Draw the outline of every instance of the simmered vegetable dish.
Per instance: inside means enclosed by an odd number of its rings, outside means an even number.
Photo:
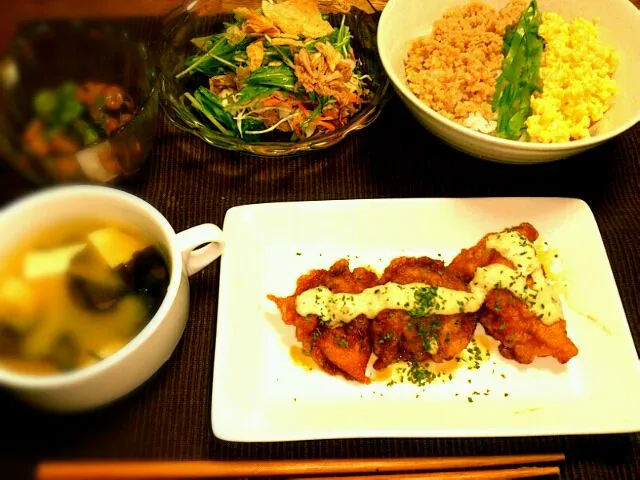
[[[72,82],[68,82],[55,89],[44,89],[38,92],[34,98],[33,105],[36,116],[29,124],[23,136],[26,150],[40,157],[70,155],[102,138],[105,138],[126,124],[133,120],[136,108],[133,99],[120,86],[96,82],[86,82],[79,85]]]

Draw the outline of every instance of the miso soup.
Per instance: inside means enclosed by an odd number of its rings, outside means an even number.
[[[161,249],[139,230],[112,223],[89,220],[65,223],[43,231],[24,241],[0,262],[0,368],[37,375],[58,373],[83,368],[99,361],[116,352],[138,334],[155,314],[165,296],[170,277],[168,265]]]

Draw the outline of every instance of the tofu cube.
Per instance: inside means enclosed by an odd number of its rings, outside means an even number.
[[[0,280],[0,324],[4,322],[19,332],[23,332],[27,330],[32,326],[36,319],[37,313],[38,302],[35,291],[25,280],[18,277],[11,277],[4,280]]]
[[[148,242],[142,241],[115,228],[108,227],[92,232],[88,238],[90,243],[98,252],[110,268],[114,269],[119,266],[131,260],[134,254],[150,246]]]
[[[27,279],[35,279],[65,274],[68,270],[72,258],[86,247],[86,243],[80,243],[52,249],[34,251],[27,254],[23,266],[23,276]]]

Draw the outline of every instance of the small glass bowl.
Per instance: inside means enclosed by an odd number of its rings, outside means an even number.
[[[334,145],[351,133],[363,129],[376,120],[391,93],[390,84],[379,58],[376,41],[378,13],[370,14],[355,8],[345,15],[345,22],[353,36],[353,50],[362,63],[362,72],[371,76],[370,91],[368,100],[346,125],[331,132],[296,141],[248,141],[223,134],[206,124],[190,109],[185,109],[180,97],[186,91],[184,83],[175,76],[183,69],[185,59],[196,51],[190,40],[194,38],[220,32],[224,29],[224,23],[233,19],[233,13],[220,11],[220,2],[215,0],[187,0],[180,6],[168,13],[163,20],[163,41],[162,50],[159,54],[159,86],[161,94],[161,105],[166,115],[175,126],[196,136],[215,147],[267,157],[289,156],[326,148]],[[332,25],[339,25],[343,15],[329,13],[329,20]]]
[[[71,21],[50,21],[31,25],[22,30],[14,39],[7,54],[0,59],[0,155],[20,173],[32,181],[40,185],[71,183],[113,184],[133,175],[140,169],[152,146],[158,113],[158,96],[155,70],[144,45],[132,39],[126,31],[107,23]],[[36,156],[24,147],[23,136],[28,124],[34,117],[33,100],[37,92],[44,88],[56,88],[68,81],[79,83],[89,81],[120,85],[132,98],[136,106],[134,118],[107,136],[85,146],[74,154],[51,156]]]

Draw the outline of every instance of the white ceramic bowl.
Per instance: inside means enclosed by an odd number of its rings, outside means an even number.
[[[169,264],[170,278],[166,295],[157,312],[141,332],[120,350],[94,365],[70,372],[50,375],[29,375],[0,368],[0,387],[8,388],[30,403],[48,410],[69,412],[87,410],[107,404],[127,394],[150,378],[170,357],[182,335],[189,312],[189,287],[188,276],[200,270],[217,258],[222,252],[222,233],[216,225],[202,224],[176,234],[166,219],[153,207],[137,197],[112,188],[97,186],[54,187],[18,201],[0,213],[0,262],[4,261],[24,238],[58,223],[80,218],[116,219],[120,222],[135,225],[142,230],[164,250]]]
[[[640,11],[628,0],[538,0],[540,11],[554,11],[568,21],[580,16],[590,20],[599,18],[600,37],[603,42],[615,48],[621,58],[615,77],[619,88],[614,104],[603,119],[603,132],[589,138],[568,142],[552,144],[531,143],[502,139],[474,131],[449,120],[424,104],[406,85],[403,63],[412,40],[430,33],[433,22],[441,18],[444,12],[454,6],[467,4],[472,0],[390,0],[382,13],[378,29],[378,47],[383,65],[398,95],[421,124],[451,146],[474,156],[490,160],[512,163],[537,163],[553,161],[574,155],[601,144],[635,125],[640,119]],[[499,10],[507,4],[509,0],[483,0],[487,4]]]

